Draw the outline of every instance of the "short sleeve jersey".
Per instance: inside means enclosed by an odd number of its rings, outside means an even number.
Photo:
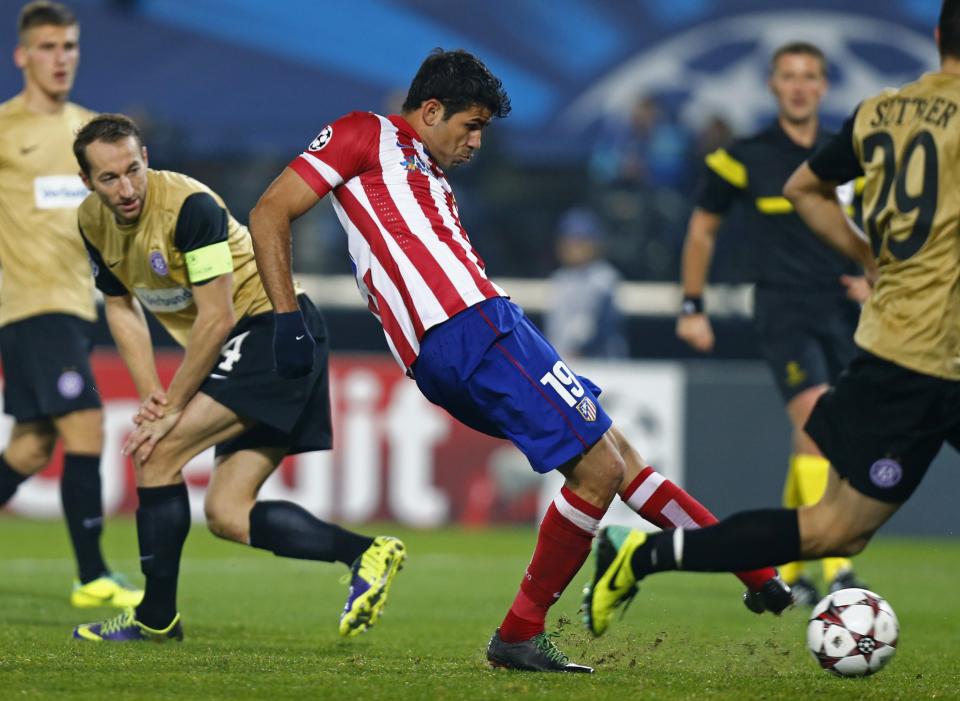
[[[842,293],[841,275],[858,273],[857,267],[814,235],[795,212],[791,203],[781,194],[788,177],[831,135],[822,131],[818,133],[813,149],[808,149],[792,141],[776,121],[764,130],[748,138],[737,140],[727,149],[718,149],[705,157],[706,166],[697,200],[698,207],[714,214],[727,214],[736,204],[745,208],[743,223],[749,244],[751,277],[756,284],[780,287],[833,290]],[[846,190],[847,205],[853,200],[851,184]]]
[[[334,209],[347,235],[348,250],[355,269],[358,287],[371,312],[381,321],[389,348],[402,367],[410,369],[418,354],[420,341],[427,330],[482,300],[506,294],[486,277],[485,267],[462,224],[453,191],[443,171],[410,124],[399,115],[386,117],[367,112],[353,112],[327,125],[290,166],[321,198],[332,192]]]
[[[151,312],[178,343],[185,346],[197,314],[192,288],[230,271],[233,275],[233,301],[237,320],[273,309],[259,279],[249,231],[232,217],[219,197],[200,182],[179,173],[150,170],[144,207],[137,223],[121,226],[96,194],[90,195],[79,208],[79,226],[88,250],[97,287],[106,295],[123,295],[131,293]]]
[[[879,279],[862,313],[855,339],[860,346],[878,356],[918,372],[953,380],[960,380],[960,218],[960,76],[932,72],[911,83],[864,100],[844,126],[843,130],[810,160],[809,166],[821,179],[838,182],[862,174],[866,177],[863,191],[864,231],[869,236],[880,272]]]
[[[39,114],[27,110],[22,95],[0,104],[0,266],[2,273],[0,292],[0,325],[47,313],[67,313],[92,322],[96,317],[92,282],[82,243],[77,231],[76,209],[89,192],[78,175],[78,167],[72,151],[75,134],[95,114],[70,102],[58,114]]]

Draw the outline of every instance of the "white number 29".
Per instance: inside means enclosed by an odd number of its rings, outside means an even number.
[[[583,397],[585,391],[574,374],[570,370],[562,361],[557,361],[553,367],[552,371],[547,373],[540,379],[540,383],[552,387],[568,406],[573,407],[579,398]]]

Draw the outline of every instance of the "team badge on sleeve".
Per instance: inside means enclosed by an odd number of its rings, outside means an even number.
[[[592,422],[596,420],[597,416],[597,408],[594,402],[589,397],[584,397],[576,406],[577,411],[580,413],[587,422]]]
[[[331,139],[332,138],[333,130],[332,125],[326,126],[308,146],[308,151],[318,151],[324,148]]]

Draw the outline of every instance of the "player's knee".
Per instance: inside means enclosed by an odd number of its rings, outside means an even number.
[[[185,458],[181,453],[175,450],[171,450],[161,441],[154,448],[147,460],[141,460],[134,455],[134,463],[138,486],[152,486],[168,484],[176,482],[184,466],[189,458]]]
[[[49,463],[54,451],[56,440],[55,433],[50,435],[42,434],[18,440],[16,444],[10,444],[4,452],[4,457],[11,466],[19,472],[31,475],[41,470]]]
[[[249,514],[231,504],[226,500],[208,493],[204,506],[206,520],[209,530],[216,536],[223,539],[243,543],[249,543]]]
[[[590,469],[583,475],[583,482],[587,483],[597,495],[612,500],[620,488],[625,475],[626,469],[625,461],[612,442],[605,440],[601,454],[590,456],[597,459],[591,460]]]

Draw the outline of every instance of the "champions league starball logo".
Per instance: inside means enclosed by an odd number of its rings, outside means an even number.
[[[609,118],[626,118],[640,97],[662,96],[677,108],[683,123],[699,128],[715,115],[725,118],[740,135],[757,129],[775,114],[776,107],[767,87],[769,59],[778,46],[797,40],[812,42],[824,51],[832,67],[830,88],[821,108],[825,116],[839,122],[863,99],[888,87],[915,79],[922,72],[938,68],[938,56],[932,37],[894,23],[859,15],[819,11],[784,11],[747,14],[705,23],[654,44],[607,74],[574,100],[562,117],[575,130]]]

